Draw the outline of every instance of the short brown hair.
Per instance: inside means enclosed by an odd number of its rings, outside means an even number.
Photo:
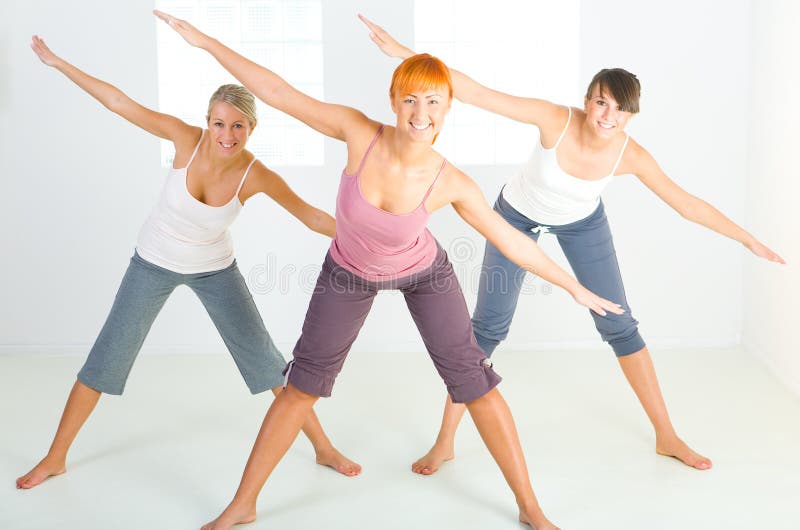
[[[605,93],[614,98],[620,106],[623,111],[633,113],[639,113],[639,102],[641,91],[640,83],[635,75],[622,68],[613,68],[609,69],[602,69],[594,76],[589,85],[585,96],[587,100],[592,97],[592,93],[595,87],[599,88],[601,94]]]

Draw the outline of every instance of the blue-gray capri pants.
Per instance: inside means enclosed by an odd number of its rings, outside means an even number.
[[[134,253],[122,281],[107,319],[77,379],[87,386],[104,393],[122,395],[130,370],[155,318],[174,289],[181,284],[187,285],[200,299],[223,339],[251,393],[254,394],[283,385],[282,371],[287,364],[273,343],[235,261],[230,266],[217,271],[189,274],[180,274],[150,263]]]
[[[621,305],[625,312],[622,316],[611,313],[601,316],[591,310],[590,313],[603,340],[609,343],[617,356],[629,355],[645,348],[645,343],[638,331],[638,323],[633,317],[626,299],[609,225],[601,202],[595,211],[584,219],[564,225],[540,227],[555,235],[578,281],[589,290],[602,297]],[[489,357],[507,335],[517,304],[521,287],[526,271],[509,260],[493,245],[487,241],[479,285],[478,298],[472,321],[477,342]],[[542,225],[520,213],[504,200],[501,193],[493,208],[510,224],[536,241],[540,232],[531,232]]]

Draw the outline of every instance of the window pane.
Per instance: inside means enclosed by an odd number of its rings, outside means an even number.
[[[415,51],[431,53],[488,87],[516,95],[541,98],[564,104],[572,104],[580,98],[579,75],[579,0],[564,0],[557,2],[542,0],[492,0],[489,10],[485,2],[476,0],[417,0],[415,4]],[[526,160],[538,135],[536,129],[464,104],[454,101],[447,123],[436,144],[438,150],[455,163],[468,164],[519,164]]]
[[[156,8],[187,20],[259,64],[263,64],[283,77],[291,84],[317,98],[323,99],[322,15],[321,0],[156,0]],[[159,107],[162,112],[174,115],[190,124],[204,126],[208,99],[219,85],[238,82],[206,53],[191,47],[165,25],[159,24],[157,33],[159,85]],[[322,165],[324,141],[320,135],[301,132],[307,127],[258,101],[259,123],[246,147],[267,165]],[[165,140],[162,144],[162,165],[170,165],[174,156],[172,144]]]

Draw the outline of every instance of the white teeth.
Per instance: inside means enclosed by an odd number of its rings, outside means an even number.
[[[601,128],[607,129],[611,129],[615,126],[612,124],[605,123],[601,122],[598,122],[598,123]]]
[[[411,122],[412,127],[418,130],[423,130],[427,128],[431,125],[430,123],[422,124],[418,124]]]
[[[229,148],[233,147],[234,144],[226,144],[222,143],[220,144],[224,147],[222,148]]]

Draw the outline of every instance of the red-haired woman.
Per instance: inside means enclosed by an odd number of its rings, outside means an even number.
[[[601,314],[622,312],[618,305],[592,294],[542,253],[537,244],[520,233],[492,211],[475,182],[431,148],[452,102],[452,87],[449,70],[441,61],[428,55],[411,56],[396,69],[390,91],[390,103],[397,117],[395,126],[380,124],[353,108],[321,102],[296,90],[273,72],[250,61],[181,20],[155,12],[192,45],[207,51],[259,98],[326,135],[347,143],[348,161],[341,177],[336,210],[337,232],[321,271],[292,360],[286,371],[287,387],[269,408],[234,498],[219,518],[202,528],[218,530],[255,519],[256,498],[268,477],[296,437],[303,420],[319,396],[329,396],[334,381],[379,289],[401,289],[430,355],[454,402],[465,403],[486,445],[502,471],[517,500],[520,520],[540,530],[556,528],[544,515],[534,495],[511,413],[496,387],[500,380],[475,341],[464,298],[447,257],[425,226],[431,212],[450,204],[462,217],[516,263],[568,291],[577,302]]]
[[[654,427],[657,453],[677,458],[687,465],[702,470],[711,469],[711,461],[693,450],[678,437],[667,412],[649,352],[627,304],[611,235],[599,194],[615,175],[634,174],[652,191],[684,217],[741,243],[756,255],[774,262],[784,263],[783,259],[709,204],[688,193],[667,177],[650,154],[624,132],[630,117],[639,111],[640,86],[637,77],[621,68],[601,70],[590,82],[582,109],[561,106],[541,99],[516,97],[486,88],[457,70],[451,70],[456,98],[464,102],[539,128],[541,141],[535,148],[530,161],[504,186],[494,208],[521,233],[535,240],[545,231],[555,234],[579,282],[594,291],[623,305],[624,315],[591,313],[601,337],[611,346],[625,375]],[[493,274],[482,274],[473,322],[478,343],[488,356],[507,335],[516,306],[525,271],[507,259],[494,241],[488,240],[482,267]],[[443,462],[453,458],[455,433],[465,409],[448,397],[440,432],[431,450],[411,466],[419,474],[434,474]],[[414,54],[379,26],[360,16],[371,31],[370,38],[390,57],[406,58]],[[496,288],[495,281],[503,281],[503,289]]]

